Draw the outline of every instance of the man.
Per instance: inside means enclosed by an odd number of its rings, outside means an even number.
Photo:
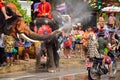
[[[101,68],[104,70],[105,63],[107,63],[109,67],[110,73],[109,72],[111,78],[112,76],[113,78],[112,67],[112,63],[110,57],[106,55],[105,54],[104,50],[105,48],[110,49],[112,47],[110,46],[109,46],[107,42],[104,38],[104,33],[100,33],[99,35],[98,42],[99,46],[98,50],[101,57],[102,59],[103,57],[102,64]],[[106,52],[106,54],[107,54],[107,53]]]
[[[46,17],[50,19],[52,19],[51,10],[51,5],[48,1],[47,3],[46,0],[40,0],[41,2],[38,6],[38,12],[39,12],[37,16],[38,17]]]
[[[0,9],[4,15],[6,20],[10,18],[11,17],[7,15],[6,12],[4,4],[3,3],[2,4],[3,0],[0,0]]]

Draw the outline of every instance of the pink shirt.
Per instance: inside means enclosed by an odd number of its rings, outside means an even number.
[[[74,33],[75,35],[80,34],[82,34],[83,36],[84,32],[83,30],[76,30]]]

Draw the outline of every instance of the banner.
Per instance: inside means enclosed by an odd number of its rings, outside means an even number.
[[[60,12],[65,12],[66,10],[66,6],[65,2],[63,3],[62,3],[56,6],[56,10]]]

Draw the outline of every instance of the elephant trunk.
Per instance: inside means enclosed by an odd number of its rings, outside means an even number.
[[[28,40],[32,42],[44,41],[53,39],[55,36],[55,35],[59,33],[59,31],[55,31],[50,34],[48,35],[40,35],[34,32],[29,33],[31,34],[26,34],[22,33],[21,36]]]
[[[61,33],[61,32],[57,30],[52,32],[51,34],[45,35],[41,35],[34,32],[28,27],[30,26],[28,26],[22,21],[21,21],[19,26],[17,26],[17,31],[18,29],[19,34],[21,34],[21,36],[28,40],[33,42],[40,41],[50,40],[56,36],[57,35]],[[24,26],[23,27],[23,25],[24,25]]]

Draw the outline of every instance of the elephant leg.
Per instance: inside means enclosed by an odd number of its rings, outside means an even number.
[[[54,45],[53,51],[54,49],[53,55],[54,53],[54,61],[57,69],[58,67],[59,69],[59,59],[60,59],[59,55],[57,51],[58,50]]]
[[[41,56],[40,49],[41,48],[36,47],[35,46],[36,58],[36,68],[38,69],[40,66],[41,61],[40,63]]]
[[[48,60],[48,70],[51,69],[51,70],[55,70],[56,66],[55,67],[54,56],[53,51],[54,51],[51,44],[49,44],[45,47],[47,48]]]

